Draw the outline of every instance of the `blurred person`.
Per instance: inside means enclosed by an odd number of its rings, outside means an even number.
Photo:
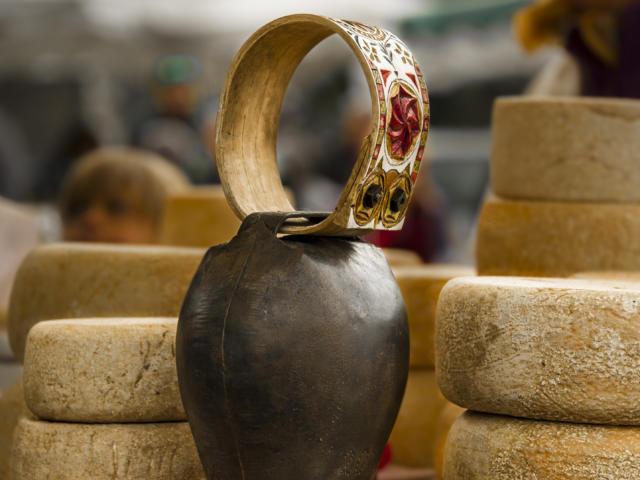
[[[515,14],[514,21],[515,32],[526,51],[533,51],[545,45],[559,45],[564,47],[567,55],[549,64],[535,80],[527,93],[536,94],[564,94],[617,97],[640,98],[640,10],[640,0],[539,0]]]
[[[160,58],[155,67],[152,88],[157,110],[151,117],[141,123],[134,131],[132,141],[133,145],[158,153],[180,167],[194,183],[213,183],[216,179],[213,157],[210,149],[211,121],[209,102],[202,102],[199,82],[202,72],[201,61],[194,56],[174,54]]]
[[[189,182],[179,169],[161,157],[153,153],[126,147],[104,147],[86,154],[77,161],[65,180],[60,197],[60,210],[63,227],[63,237],[65,241],[109,242],[118,243],[157,243],[166,198],[169,193],[188,189]]]
[[[33,169],[33,159],[28,148],[24,133],[8,112],[0,108],[0,195],[15,200],[22,201],[28,199],[31,193]]]

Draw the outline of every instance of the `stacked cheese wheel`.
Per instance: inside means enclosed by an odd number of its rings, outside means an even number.
[[[34,416],[20,415],[14,432],[10,467],[12,479],[60,478],[73,479],[205,478],[178,391],[174,344],[179,310],[190,281],[204,252],[200,249],[67,244],[39,247],[27,257],[19,271],[13,289],[9,314],[9,332],[15,355],[24,361],[24,402]]]
[[[640,172],[636,155],[640,147],[640,101],[605,99],[533,99],[513,98],[496,101],[493,117],[493,144],[491,158],[491,185],[493,193],[485,202],[478,221],[477,248],[478,274],[485,275],[567,276],[580,271],[597,270],[640,270]]]
[[[507,277],[469,277],[454,279],[445,286],[439,299],[436,328],[436,362],[439,387],[448,399],[468,409],[453,425],[445,447],[444,480],[506,480],[516,478],[524,480],[593,480],[607,478],[627,480],[640,478],[640,355],[640,283],[607,280]]]
[[[389,440],[392,450],[394,463],[415,467],[433,467],[438,419],[447,402],[438,389],[434,369],[434,333],[436,306],[439,294],[445,283],[455,277],[475,274],[473,269],[457,266],[424,264],[411,266],[394,266],[393,271],[403,296],[407,312],[410,331],[410,370],[403,400],[395,425]]]

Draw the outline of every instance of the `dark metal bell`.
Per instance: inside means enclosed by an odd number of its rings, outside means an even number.
[[[179,319],[176,350],[181,395],[204,468],[208,479],[281,480],[332,479],[369,480],[375,471],[400,406],[408,373],[409,355],[409,334],[404,304],[398,286],[381,250],[358,239],[299,236],[277,237],[275,233],[285,216],[277,214],[252,214],[243,223],[236,237],[227,243],[208,250],[189,288]]]

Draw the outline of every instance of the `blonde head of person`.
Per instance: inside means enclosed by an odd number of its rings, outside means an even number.
[[[157,242],[167,196],[171,193],[187,189],[189,185],[187,178],[179,169],[158,155],[142,150],[125,147],[103,147],[86,154],[77,161],[65,180],[60,197],[60,209],[64,241],[74,241],[145,244]]]

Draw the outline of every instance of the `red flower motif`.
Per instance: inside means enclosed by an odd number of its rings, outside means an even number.
[[[419,112],[417,104],[417,99],[400,84],[397,94],[390,99],[392,114],[389,123],[387,132],[389,137],[390,145],[390,152],[393,157],[404,157],[412,146],[414,139],[420,134],[420,127]]]

